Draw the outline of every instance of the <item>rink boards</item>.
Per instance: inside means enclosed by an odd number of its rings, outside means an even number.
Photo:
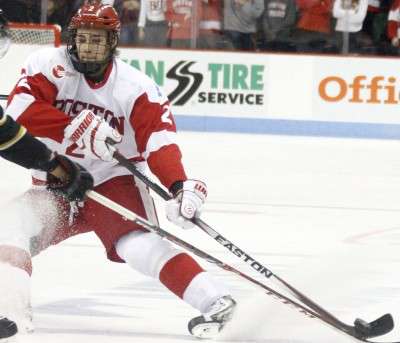
[[[222,132],[260,133],[298,135],[392,139],[399,138],[399,83],[397,73],[397,59],[379,58],[250,53],[233,53],[214,51],[157,50],[151,49],[121,48],[120,55],[123,60],[148,74],[166,91],[172,102],[178,126],[182,130]],[[36,47],[14,45],[10,52],[0,63],[2,74],[0,93],[7,94],[15,83],[24,60]]]

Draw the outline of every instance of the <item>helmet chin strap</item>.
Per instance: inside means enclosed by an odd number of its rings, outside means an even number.
[[[82,62],[77,55],[76,51],[75,53],[70,54],[71,61],[75,69],[79,72],[83,74],[87,77],[91,79],[95,79],[101,77],[102,72],[105,70],[108,64],[112,58],[112,55],[108,57],[108,58],[101,62]]]

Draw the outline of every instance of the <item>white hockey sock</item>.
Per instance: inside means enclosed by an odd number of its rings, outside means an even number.
[[[30,299],[30,276],[25,270],[12,266],[7,263],[0,262],[0,275],[7,275],[0,281],[0,315],[16,322],[19,332],[29,332],[33,331],[32,318]]]
[[[183,300],[192,306],[197,309],[202,313],[206,313],[208,310],[211,304],[221,297],[229,294],[228,290],[222,285],[218,282],[207,272],[202,272],[192,279],[189,285],[186,289],[183,295]]]
[[[177,295],[182,296],[183,300],[203,313],[207,312],[210,306],[214,301],[223,296],[230,293],[207,272],[200,272],[197,274],[197,266],[200,267],[189,255],[183,256],[182,252],[176,249],[168,242],[163,240],[158,236],[153,233],[135,232],[131,232],[120,239],[116,245],[116,250],[119,256],[134,269],[148,276],[159,278],[161,282]],[[180,293],[182,286],[180,280],[179,275],[182,275],[182,266],[174,265],[168,272],[168,282],[163,281],[162,273],[165,272],[165,266],[170,262],[174,260],[174,257],[189,258],[194,261],[190,265],[196,272],[196,274],[185,289]],[[171,279],[171,272],[173,276]]]

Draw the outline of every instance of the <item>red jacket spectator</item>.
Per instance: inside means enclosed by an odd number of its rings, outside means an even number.
[[[325,33],[331,33],[331,22],[332,0],[297,0],[297,4],[299,11],[299,19],[297,24],[297,28],[309,31],[313,31]]]
[[[398,38],[398,30],[400,26],[400,0],[394,0],[390,9],[388,16],[387,35],[392,42],[394,38]]]
[[[381,11],[381,1],[379,0],[368,0],[368,11],[371,12],[377,13]]]
[[[221,5],[220,0],[210,0],[206,1],[201,1],[202,5],[202,15],[200,23],[200,32],[205,35],[211,31],[221,31]]]
[[[192,35],[192,29],[196,30],[195,34],[198,35],[199,23],[201,16],[201,1],[197,0],[167,0],[166,14],[166,18],[169,23],[169,37],[171,40],[178,39],[191,39]],[[192,25],[193,20],[197,21]]]

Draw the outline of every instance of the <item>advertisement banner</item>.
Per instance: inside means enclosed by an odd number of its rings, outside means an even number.
[[[400,101],[399,97],[400,83],[398,60],[392,59],[377,59],[357,57],[335,58],[319,58],[315,66],[313,105],[312,111],[314,119],[322,120],[369,123],[400,123]]]
[[[259,55],[252,53],[234,53],[191,51],[182,51],[139,49],[122,48],[119,56],[129,64],[144,72],[158,83],[167,94],[174,108],[174,114],[178,114],[194,116],[216,116],[243,117],[266,116],[267,110],[268,96],[266,78],[268,59],[267,55]]]
[[[162,87],[170,99],[173,106],[173,112],[180,130],[219,132],[263,133],[269,134],[396,139],[400,139],[400,113],[399,109],[400,77],[398,73],[398,60],[394,58],[377,58],[303,55],[299,54],[277,54],[206,51],[126,48],[119,48],[119,56],[127,63],[144,72]],[[21,66],[30,53],[38,47],[13,45],[6,57],[0,60],[0,68],[2,72],[1,94],[8,94],[19,78]]]

